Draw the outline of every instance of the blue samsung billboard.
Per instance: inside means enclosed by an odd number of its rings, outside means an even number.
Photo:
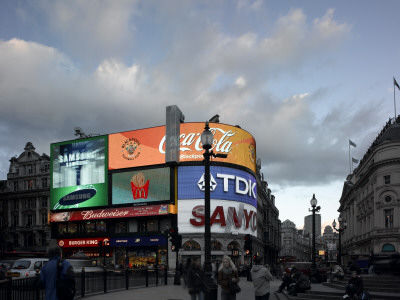
[[[210,185],[211,191],[210,195],[211,199],[228,200],[242,202],[257,207],[257,186],[255,178],[251,173],[237,169],[219,166],[210,166]],[[205,185],[204,180],[204,166],[183,166],[178,168],[178,200],[204,199],[204,189]]]

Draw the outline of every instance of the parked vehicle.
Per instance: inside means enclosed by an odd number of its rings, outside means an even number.
[[[6,276],[6,274],[11,268],[13,261],[0,261],[0,280],[4,280]]]
[[[16,260],[11,268],[10,272],[13,279],[23,278],[34,277],[36,276],[36,269],[40,271],[44,264],[48,262],[48,258],[22,258],[24,259],[20,259]]]

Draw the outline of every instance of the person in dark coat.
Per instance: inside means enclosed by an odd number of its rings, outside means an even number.
[[[350,298],[352,298],[356,295],[358,297],[362,294],[363,290],[363,281],[360,275],[359,276],[355,270],[352,274],[352,276],[346,286],[346,293],[343,297],[344,299],[352,297]]]
[[[308,278],[304,273],[299,270],[296,269],[293,273],[292,278],[294,283],[292,283],[289,287],[289,294],[297,297],[297,293],[304,293],[306,290],[310,290],[311,288],[310,280]]]
[[[191,296],[191,300],[204,300],[204,295],[206,291],[206,287],[205,276],[204,272],[201,266],[199,258],[194,258],[188,270],[187,271],[187,276],[186,276],[189,293]]]
[[[218,271],[218,283],[220,284],[221,288],[221,300],[236,300],[236,294],[232,293],[231,293],[229,288],[230,282],[234,282],[238,283],[239,281],[238,271],[236,267],[232,261],[229,256],[224,256],[221,264]]]
[[[49,247],[48,253],[50,260],[45,264],[41,270],[40,275],[40,285],[45,288],[45,300],[58,300],[56,286],[57,276],[58,260],[60,259],[61,253],[59,246]],[[72,287],[75,288],[75,276],[72,265],[67,260],[63,260],[62,267],[60,276],[62,280],[70,281]]]
[[[284,289],[289,287],[293,282],[292,278],[290,274],[291,273],[285,272],[283,273],[282,282],[277,291],[279,293],[281,293]]]

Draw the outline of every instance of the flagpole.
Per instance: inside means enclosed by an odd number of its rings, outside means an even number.
[[[349,161],[350,175],[352,173],[351,168],[350,154],[350,140],[349,143]]]
[[[394,111],[395,115],[394,113],[394,118],[396,121],[396,108],[395,93],[395,84],[393,84],[394,94]]]

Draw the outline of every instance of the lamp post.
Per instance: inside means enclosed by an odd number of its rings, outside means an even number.
[[[315,225],[315,212],[319,212],[320,208],[321,210],[320,206],[317,206],[318,201],[317,200],[315,197],[315,194],[313,194],[313,198],[309,201],[312,207],[311,211],[310,209],[308,210],[312,212],[312,263],[311,268],[313,272],[313,274],[316,270],[316,251],[315,244],[316,246],[315,238],[316,240]]]
[[[340,266],[342,264],[341,257],[342,259],[342,254],[341,237],[342,233],[347,227],[347,222],[340,217],[338,219],[339,224],[339,228],[336,227],[337,225],[335,218],[332,224],[333,228],[339,233],[339,245],[337,261]],[[343,223],[343,227],[342,229],[342,225]]]
[[[201,141],[205,152],[203,153],[205,169],[204,177],[205,185],[205,201],[204,205],[205,221],[204,241],[205,249],[205,257],[204,268],[206,279],[206,283],[209,289],[206,299],[213,299],[217,300],[218,288],[215,282],[212,278],[211,251],[211,243],[210,220],[210,156],[217,157],[226,158],[228,154],[216,154],[211,150],[213,143],[214,138],[213,134],[210,130],[208,120],[205,124],[205,129],[201,135]]]

